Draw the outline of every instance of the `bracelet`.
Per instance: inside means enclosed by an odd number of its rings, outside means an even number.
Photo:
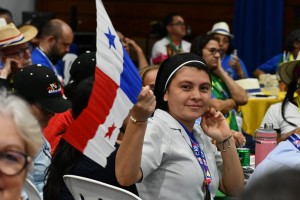
[[[136,119],[132,116],[130,116],[130,120],[134,123],[143,122],[147,122],[147,120],[141,121],[143,120],[140,121]]]
[[[217,143],[218,144],[222,144],[223,150],[223,152],[225,152],[225,148],[224,145],[227,141],[228,143],[228,148],[230,148],[230,141],[228,140],[232,137],[232,133],[230,136],[221,142]]]

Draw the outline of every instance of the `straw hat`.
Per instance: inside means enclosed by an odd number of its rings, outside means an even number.
[[[296,60],[283,63],[279,68],[278,71],[278,75],[279,73],[280,78],[285,84],[289,85],[293,78],[293,74],[294,76],[296,66],[300,63],[300,50],[297,56]]]
[[[11,46],[25,43],[32,39],[37,35],[38,31],[34,26],[29,25],[25,25],[21,27],[18,30],[16,27],[13,23],[7,24],[2,21],[4,20],[0,20],[0,48],[3,48]]]
[[[215,23],[213,26],[211,31],[207,32],[207,34],[212,34],[216,33],[228,36],[231,38],[232,38],[235,36],[231,34],[230,31],[228,24],[225,22],[217,22],[219,23]]]

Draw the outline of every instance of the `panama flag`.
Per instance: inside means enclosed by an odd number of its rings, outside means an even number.
[[[141,79],[135,66],[122,45],[108,16],[101,0],[96,0],[97,14],[97,45],[95,79],[92,92],[88,105],[74,122],[70,126],[64,136],[67,141],[77,149],[90,158],[102,166],[106,167],[106,159],[115,149],[114,145],[123,122],[133,105],[137,102],[137,98],[141,90],[142,86]]]

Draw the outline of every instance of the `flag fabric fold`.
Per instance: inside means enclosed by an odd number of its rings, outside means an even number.
[[[87,156],[102,166],[106,167],[106,159],[114,150],[115,142],[119,133],[119,129],[122,125],[129,111],[136,102],[142,86],[141,79],[135,66],[127,53],[123,47],[109,18],[101,0],[96,0],[97,14],[97,43],[95,79],[91,96],[88,105],[74,122],[70,126],[63,137],[73,146]]]

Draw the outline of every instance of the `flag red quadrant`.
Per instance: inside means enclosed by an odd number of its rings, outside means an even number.
[[[102,1],[96,0],[97,14],[97,45],[95,79],[92,92],[88,105],[74,122],[70,126],[64,136],[67,141],[77,149],[102,166],[106,166],[106,158],[115,150],[114,146],[121,126],[129,111],[136,102],[142,86],[141,80],[137,70],[121,43],[103,5]]]

